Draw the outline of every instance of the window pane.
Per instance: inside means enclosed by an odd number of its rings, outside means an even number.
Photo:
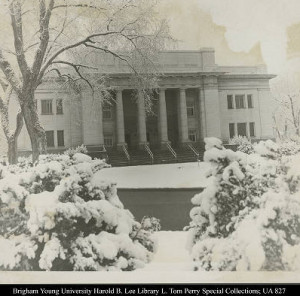
[[[228,109],[233,109],[233,96],[231,95],[227,95],[227,101]]]
[[[62,99],[57,99],[56,102],[56,114],[63,114],[63,103]]]
[[[247,136],[246,129],[246,123],[237,123],[237,128],[238,136],[245,136],[245,137]]]
[[[254,122],[251,122],[249,123],[250,137],[255,137],[255,123]]]
[[[113,136],[111,135],[109,136],[104,136],[104,146],[108,147],[112,147],[113,145]]]
[[[52,100],[41,100],[41,114],[45,115],[50,114],[52,114]]]
[[[229,123],[229,130],[230,138],[233,138],[235,134],[234,129],[234,123]]]
[[[64,131],[62,130],[58,130],[57,133],[57,143],[58,147],[63,147],[64,145]]]
[[[187,107],[187,116],[190,117],[194,116],[194,107]]]
[[[236,105],[236,109],[240,109],[245,108],[244,95],[236,95],[235,98]]]
[[[189,140],[192,142],[196,142],[197,141],[196,130],[189,130],[188,133]]]
[[[107,103],[106,102],[103,106],[103,119],[112,119],[112,106]]]
[[[248,107],[249,108],[253,108],[253,104],[252,95],[247,95]]]
[[[46,132],[47,147],[54,147],[54,131],[46,131],[45,134]]]
[[[187,100],[186,102],[187,110],[187,116],[190,117],[194,116],[194,107],[195,109],[194,104],[194,103],[193,99],[191,102],[191,100]]]
[[[111,119],[112,118],[112,114],[111,110],[104,110],[103,113],[103,118],[106,119]]]

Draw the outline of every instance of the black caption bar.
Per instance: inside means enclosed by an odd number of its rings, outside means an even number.
[[[172,296],[185,295],[197,296],[202,295],[208,296],[215,295],[226,295],[230,296],[247,295],[294,295],[295,293],[300,291],[300,284],[154,284],[126,284],[122,285],[118,284],[110,284],[92,285],[86,284],[88,285],[0,285],[0,290],[2,295],[26,296],[31,295],[56,296],[65,295],[86,295],[90,296],[95,295],[105,296],[112,295],[110,296],[117,295],[121,296],[125,295],[130,296],[161,296],[174,295]]]

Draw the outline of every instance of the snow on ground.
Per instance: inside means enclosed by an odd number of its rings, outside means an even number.
[[[10,271],[4,272],[0,272],[0,283],[20,284],[37,283],[47,284],[52,283],[63,284],[71,283],[75,284],[80,283],[92,283],[96,284],[119,283],[203,283],[222,283],[226,282],[233,283],[274,283],[278,282],[295,283],[300,281],[300,274],[293,272],[196,272],[192,271],[192,261],[185,247],[187,236],[187,232],[179,231],[162,231],[154,234],[158,242],[158,249],[151,263],[144,268],[129,272],[46,272],[14,272]]]
[[[103,169],[96,174],[94,178],[94,182],[105,181],[116,182],[118,188],[194,188],[205,187],[207,183],[205,176],[210,168],[209,164],[201,162],[200,163],[194,162],[189,163],[180,163],[172,164],[150,165],[122,167],[115,167]]]
[[[186,247],[187,236],[187,232],[179,231],[160,231],[153,235],[158,244],[156,253],[151,263],[147,265],[144,269],[146,271],[172,271],[176,270],[185,271],[192,271],[192,262]]]

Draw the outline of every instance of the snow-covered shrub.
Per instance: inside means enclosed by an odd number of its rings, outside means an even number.
[[[95,181],[94,176],[97,172],[108,166],[103,160],[93,160],[87,155],[79,153],[72,155],[45,155],[41,157],[38,164],[34,166],[10,166],[6,168],[0,167],[1,176],[0,185],[0,214],[2,221],[0,228],[0,247],[2,251],[0,255],[0,269],[7,270],[132,270],[142,266],[150,260],[155,247],[150,232],[146,226],[138,223],[130,212],[124,208],[117,195],[117,190],[115,184],[111,183]],[[13,216],[19,218],[14,221],[9,218],[13,211]]]
[[[300,144],[298,142],[289,140],[291,141],[286,141],[279,143],[279,153],[281,153],[283,155],[292,155],[296,154],[300,152]]]
[[[237,150],[243,152],[247,154],[250,154],[254,152],[253,145],[249,139],[247,137],[243,136],[234,136],[229,142],[230,145],[237,145]]]
[[[151,232],[155,232],[160,230],[161,228],[160,220],[154,217],[146,216],[145,215],[142,219],[141,224],[143,228],[144,229]]]
[[[64,154],[69,156],[71,157],[77,153],[87,154],[88,152],[87,148],[83,144],[74,148],[70,148],[65,151]]]
[[[285,250],[300,243],[300,192],[299,188],[300,170],[290,165],[300,161],[299,155],[289,158],[275,159],[279,155],[277,145],[271,141],[261,142],[253,148],[260,154],[248,155],[239,151],[235,152],[223,148],[220,144],[220,140],[210,138],[206,140],[206,150],[204,160],[211,163],[211,170],[209,176],[210,183],[201,193],[194,196],[191,202],[195,205],[190,214],[192,220],[189,227],[189,245],[195,264],[195,269],[208,270],[270,270],[291,269],[296,268],[289,265],[291,261],[285,254]]]

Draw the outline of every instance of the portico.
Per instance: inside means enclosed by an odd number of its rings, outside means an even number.
[[[167,145],[176,146],[183,146],[190,142],[189,135],[189,126],[197,131],[196,141],[201,141],[203,132],[199,132],[201,127],[201,114],[199,113],[201,101],[199,88],[177,87],[160,87],[156,92],[153,99],[152,109],[147,112],[143,92],[139,91],[134,101],[132,94],[134,90],[122,88],[115,89],[115,103],[112,107],[115,111],[115,117],[112,119],[116,125],[114,146],[118,147],[119,151],[124,145],[131,149],[144,149],[145,144],[153,147],[163,149],[167,149]],[[192,110],[189,118],[187,111],[187,93]],[[105,136],[105,124],[102,124],[102,132]]]

